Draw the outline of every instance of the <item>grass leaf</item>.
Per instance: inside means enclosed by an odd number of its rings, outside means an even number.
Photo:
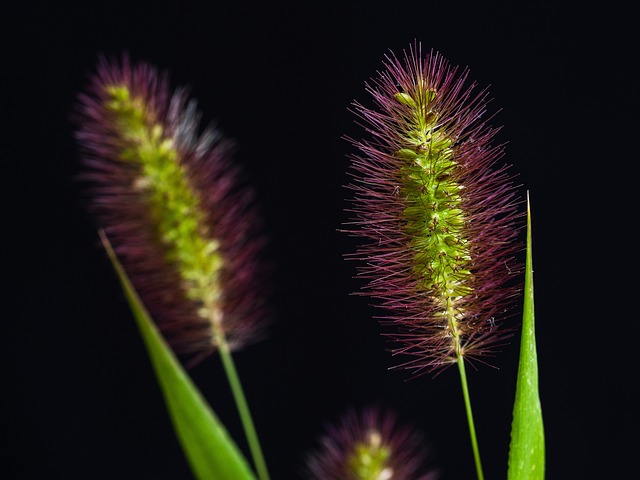
[[[217,417],[186,373],[166,343],[141,302],[103,232],[100,232],[102,242],[118,275],[144,340],[155,372],[166,402],[167,407],[178,437],[196,479],[201,480],[254,480],[255,478],[244,458]]]
[[[538,387],[538,372],[535,336],[534,313],[534,298],[532,256],[531,212],[527,197],[527,239],[525,281],[525,289],[520,357],[513,415],[508,471],[508,480],[543,480],[545,473],[545,451],[543,422]]]

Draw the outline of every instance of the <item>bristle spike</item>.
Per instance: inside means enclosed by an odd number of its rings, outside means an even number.
[[[395,332],[386,335],[397,343],[393,352],[415,357],[403,367],[419,371],[437,371],[456,362],[457,355],[487,357],[509,332],[503,325],[518,286],[505,271],[517,272],[521,270],[514,258],[521,247],[517,241],[518,223],[522,218],[518,208],[519,202],[508,166],[496,166],[504,154],[504,146],[492,143],[499,129],[488,125],[496,113],[488,114],[489,92],[469,80],[470,69],[452,66],[442,55],[432,50],[423,57],[421,44],[414,42],[400,57],[389,51],[384,58],[384,70],[365,85],[374,105],[370,108],[355,100],[353,110],[368,139],[346,139],[360,152],[350,156],[352,182],[347,186],[354,194],[349,211],[354,215],[346,232],[366,238],[354,256],[363,262],[358,274],[369,281],[364,293],[378,300]],[[478,319],[493,319],[490,331]],[[443,331],[447,336],[432,335],[434,331]]]

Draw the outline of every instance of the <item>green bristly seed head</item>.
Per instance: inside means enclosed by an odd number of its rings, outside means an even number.
[[[221,314],[219,304],[221,289],[219,279],[223,264],[218,241],[209,237],[197,194],[190,185],[185,169],[180,163],[179,155],[171,138],[167,137],[161,124],[157,123],[145,106],[143,99],[132,97],[128,88],[122,85],[113,85],[106,88],[110,98],[104,106],[116,116],[124,146],[120,157],[139,168],[140,175],[132,188],[143,192],[157,227],[157,233],[166,248],[166,260],[175,266],[181,277],[183,288],[188,298],[201,304],[200,315],[213,323],[215,333]]]
[[[376,431],[370,431],[367,436],[367,443],[361,442],[357,443],[349,461],[350,470],[358,480],[388,480],[393,478],[393,469],[387,465],[391,456],[391,451],[382,441],[381,434]]]
[[[369,107],[354,101],[354,112],[362,122],[366,135],[362,140],[348,138],[359,153],[350,156],[354,182],[347,186],[354,192],[352,207],[354,228],[351,232],[365,239],[353,256],[363,262],[358,273],[369,281],[364,293],[380,301],[379,307],[385,310],[381,323],[394,329],[386,334],[394,344],[393,353],[412,357],[401,365],[417,374],[435,371],[460,362],[490,356],[502,345],[510,332],[504,321],[511,315],[518,292],[518,195],[507,166],[497,165],[504,152],[503,145],[493,144],[499,128],[490,127],[487,89],[479,89],[468,77],[469,70],[452,66],[437,52],[422,53],[420,44],[414,44],[401,58],[392,53],[386,56],[385,68],[365,86],[373,102]]]
[[[462,186],[456,182],[454,173],[457,167],[452,148],[453,142],[439,126],[439,114],[433,106],[437,93],[425,87],[424,81],[417,83],[415,90],[410,93],[397,93],[396,100],[406,106],[404,139],[406,144],[395,154],[405,161],[399,193],[407,202],[403,213],[406,234],[411,240],[409,247],[413,253],[414,264],[413,271],[419,279],[419,286],[426,291],[432,292],[434,300],[439,305],[439,312],[446,324],[446,335],[452,335],[456,354],[460,354],[458,319],[465,314],[459,308],[457,300],[471,292],[469,285],[471,256],[467,247],[468,241],[461,232],[465,222],[463,211],[460,207]]]

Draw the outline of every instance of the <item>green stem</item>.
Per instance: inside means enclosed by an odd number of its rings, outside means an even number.
[[[476,469],[478,480],[484,480],[479,450],[476,435],[468,386],[466,376],[464,361],[463,355],[458,355],[458,364],[460,375],[464,399],[466,412],[470,434]]]
[[[226,343],[223,343],[219,349],[220,355],[238,410],[255,466],[260,480],[269,480],[269,476],[265,460],[260,445],[253,421],[233,359]]]

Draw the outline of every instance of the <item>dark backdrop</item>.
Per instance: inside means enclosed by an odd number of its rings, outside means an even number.
[[[636,319],[633,288],[622,280],[635,262],[633,237],[626,229],[634,217],[622,211],[631,204],[634,136],[631,127],[638,86],[624,50],[633,37],[627,28],[629,13],[607,5],[604,13],[547,2],[474,2],[471,7],[458,2],[237,2],[84,2],[73,6],[57,2],[8,7],[3,50],[4,103],[10,105],[2,135],[5,257],[4,343],[6,379],[3,396],[11,402],[5,411],[3,432],[12,460],[1,467],[12,478],[169,480],[190,477],[137,331],[73,179],[79,168],[69,117],[75,96],[94,67],[99,52],[117,55],[124,51],[170,71],[174,86],[189,84],[206,121],[214,121],[240,145],[236,158],[245,166],[259,195],[271,241],[270,255],[277,267],[274,280],[276,319],[267,340],[235,356],[274,480],[298,478],[307,451],[314,446],[325,422],[337,420],[346,408],[377,403],[398,411],[402,421],[416,426],[428,436],[433,458],[444,479],[473,478],[473,466],[457,372],[451,368],[438,377],[409,380],[406,372],[386,370],[396,362],[388,354],[367,299],[349,295],[363,284],[353,278],[356,266],[341,257],[355,248],[354,240],[337,231],[345,220],[348,145],[341,136],[361,134],[347,108],[353,99],[365,100],[364,82],[375,74],[389,48],[399,52],[415,39],[445,55],[454,64],[470,67],[473,79],[490,86],[508,155],[522,192],[532,192],[536,305],[542,400],[547,438],[548,478],[628,478],[636,449],[626,435],[638,426],[629,410],[630,386],[637,377],[628,366]],[[514,339],[490,367],[468,372],[487,479],[505,478],[518,343]],[[217,357],[212,357],[193,370],[193,377],[243,449],[242,434]]]

